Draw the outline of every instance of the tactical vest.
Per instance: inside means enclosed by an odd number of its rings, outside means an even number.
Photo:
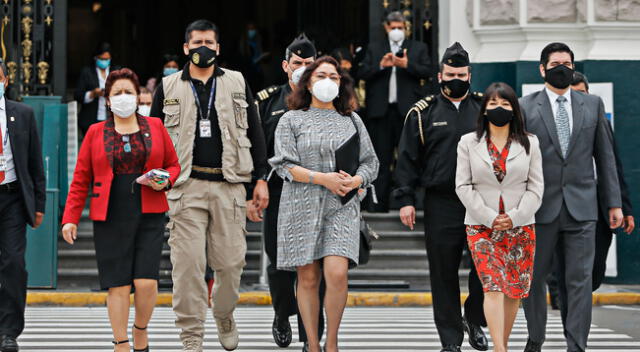
[[[215,106],[221,133],[222,147],[222,173],[226,181],[232,183],[250,182],[253,169],[253,162],[250,151],[251,143],[247,136],[248,123],[247,110],[248,106],[245,93],[245,82],[241,73],[235,71],[223,69],[224,74],[216,77]],[[182,71],[173,74],[163,78],[163,87],[165,99],[163,103],[164,123],[176,150],[181,168],[181,172],[173,188],[182,185],[189,177],[192,170],[193,151],[197,125],[197,107],[193,91],[189,81],[181,79]]]

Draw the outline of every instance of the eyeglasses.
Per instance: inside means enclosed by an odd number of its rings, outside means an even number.
[[[122,136],[122,142],[124,142],[123,149],[125,153],[127,153],[131,152],[130,137],[129,135],[126,135]]]

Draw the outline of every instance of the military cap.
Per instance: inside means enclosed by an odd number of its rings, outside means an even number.
[[[286,52],[286,59],[290,58],[292,53],[302,58],[315,57],[317,53],[314,45],[307,37],[303,32],[291,42],[288,46]]]
[[[447,48],[442,58],[442,64],[445,64],[449,66],[456,67],[465,67],[470,65],[469,58],[467,51],[463,48],[459,42],[455,42],[453,45]]]

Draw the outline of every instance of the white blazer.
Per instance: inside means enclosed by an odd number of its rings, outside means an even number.
[[[463,136],[458,144],[457,155],[456,192],[466,209],[465,225],[482,225],[491,228],[494,220],[499,214],[499,198],[503,198],[505,212],[511,219],[514,227],[535,224],[535,214],[541,205],[544,188],[541,152],[538,139],[533,135],[529,135],[530,151],[528,155],[523,146],[514,140],[511,144],[506,164],[506,174],[502,182],[498,181],[494,173],[492,160],[489,154],[485,135],[479,141],[475,132]]]

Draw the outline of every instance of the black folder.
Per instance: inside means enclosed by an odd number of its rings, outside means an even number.
[[[350,116],[356,130],[356,133],[336,149],[335,153],[336,167],[336,172],[343,171],[354,177],[360,165],[360,143],[358,129],[352,116]],[[341,202],[343,205],[350,201],[357,193],[359,189],[354,189],[341,198]]]

